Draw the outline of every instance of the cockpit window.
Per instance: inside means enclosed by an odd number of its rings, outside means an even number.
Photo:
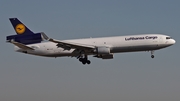
[[[171,37],[166,37],[166,39],[171,39]]]

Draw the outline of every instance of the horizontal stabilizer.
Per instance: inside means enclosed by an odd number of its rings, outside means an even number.
[[[34,50],[34,49],[30,47],[20,43],[14,41],[10,41],[10,43],[11,43],[22,49],[27,50]]]

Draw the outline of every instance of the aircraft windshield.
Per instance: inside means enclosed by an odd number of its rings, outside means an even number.
[[[171,39],[171,37],[166,37],[166,39]]]

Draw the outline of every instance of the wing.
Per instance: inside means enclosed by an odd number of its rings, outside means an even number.
[[[78,43],[70,42],[66,41],[62,41],[50,38],[44,33],[41,33],[44,39],[45,39],[52,42],[57,43],[57,46],[65,49],[66,50],[74,49],[85,50],[90,50],[95,49],[95,46],[91,45],[89,45]]]

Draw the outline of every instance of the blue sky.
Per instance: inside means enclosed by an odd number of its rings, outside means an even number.
[[[84,0],[58,0],[40,1],[32,0],[28,1],[20,0],[15,0],[13,1],[8,0],[4,1],[0,1],[0,34],[1,32],[0,43],[1,48],[0,57],[0,100],[3,101],[51,101],[115,101],[137,101],[141,100],[150,101],[180,101],[180,71],[179,62],[180,58],[179,52],[180,48],[178,40],[180,36],[180,25],[179,0],[97,0],[88,1]],[[176,44],[165,49],[155,51],[155,59],[150,59],[150,53],[146,52],[126,53],[115,54],[115,58],[112,60],[103,60],[90,57],[92,64],[83,66],[79,61],[74,58],[69,58],[65,57],[61,58],[49,58],[27,55],[14,52],[13,45],[5,42],[6,35],[16,34],[8,19],[11,17],[17,17],[32,30],[35,32],[43,32],[52,37],[58,39],[69,39],[95,37],[108,36],[129,35],[149,33],[160,33],[172,36],[176,40]]]

